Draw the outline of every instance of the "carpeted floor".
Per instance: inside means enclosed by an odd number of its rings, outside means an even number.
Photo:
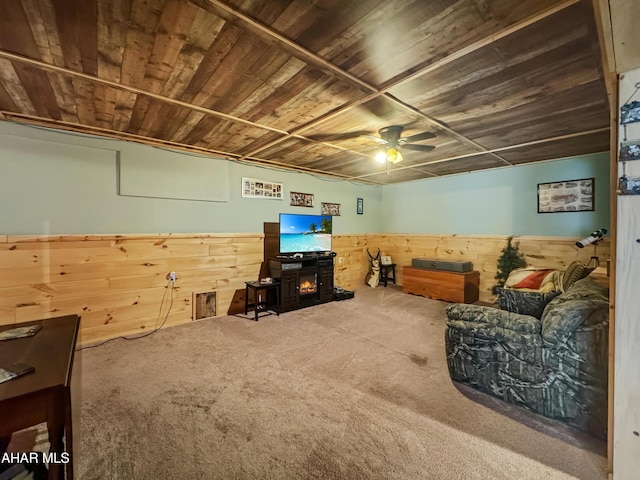
[[[606,479],[605,445],[559,424],[468,389],[457,389],[449,379],[444,354],[444,303],[401,293],[396,287],[359,288],[354,299],[261,318],[258,323],[234,315],[161,330],[149,337],[130,342],[119,340],[77,353],[76,367],[81,389],[76,391],[75,458],[77,479],[404,479]]]

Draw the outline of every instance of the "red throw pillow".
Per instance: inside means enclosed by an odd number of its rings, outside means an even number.
[[[547,269],[545,270],[540,270],[536,271],[529,275],[519,282],[510,288],[518,288],[539,289],[543,280],[553,269]]]

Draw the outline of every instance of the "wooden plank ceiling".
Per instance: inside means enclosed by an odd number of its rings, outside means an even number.
[[[588,0],[274,0],[265,2],[248,0],[14,0],[0,2],[0,116],[6,120],[80,131],[374,183],[391,183],[609,150],[609,114],[592,3]],[[405,160],[388,169],[372,160],[380,145],[367,136],[388,125],[404,125],[403,137],[429,130],[437,136],[415,143],[437,147],[429,152],[401,150]]]

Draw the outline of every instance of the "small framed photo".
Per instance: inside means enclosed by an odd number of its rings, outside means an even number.
[[[538,213],[580,212],[581,211],[594,211],[595,185],[594,187],[595,178],[581,179],[557,182],[543,183],[538,184]]]
[[[209,291],[211,292],[193,293],[193,320],[197,320],[216,316],[216,291]]]
[[[242,197],[247,198],[257,198],[276,199],[283,200],[283,184],[262,180],[243,177],[242,180]]]
[[[339,216],[341,215],[340,210],[340,204],[332,203],[328,203],[322,202],[321,207],[321,215]]]
[[[622,142],[620,147],[619,158],[621,161],[640,160],[640,140],[633,140],[631,141]]]
[[[357,214],[362,215],[363,213],[363,198],[357,198]]]
[[[636,101],[631,101],[633,102],[627,103],[620,108],[620,123],[624,125],[632,123],[640,122],[640,102]]]
[[[290,192],[290,206],[313,207],[314,205],[314,195],[305,193],[295,192]]]

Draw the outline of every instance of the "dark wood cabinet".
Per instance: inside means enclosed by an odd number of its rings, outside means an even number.
[[[333,301],[333,266],[329,267],[325,267],[319,268],[319,298],[321,302]]]
[[[269,259],[269,268],[270,276],[280,282],[280,311],[284,312],[327,302],[334,300],[333,289],[333,281],[334,269],[332,256],[310,256],[299,259],[286,258],[288,259],[274,258]]]
[[[298,306],[298,274],[297,270],[292,270],[288,271],[282,271],[280,277],[280,283],[281,287],[280,296],[280,307],[281,311],[295,310]]]

